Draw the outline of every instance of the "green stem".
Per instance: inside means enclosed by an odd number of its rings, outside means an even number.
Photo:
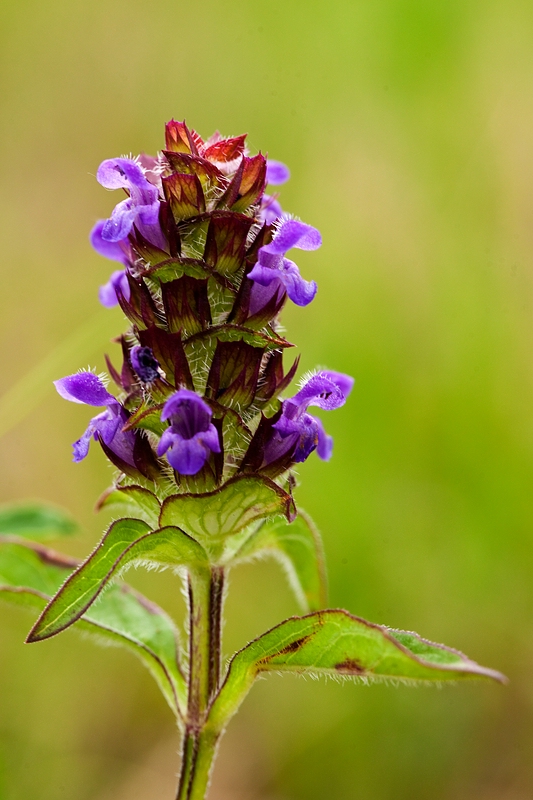
[[[188,709],[182,749],[182,764],[179,786],[176,800],[204,800],[215,755],[218,738],[209,733],[205,726],[207,710],[211,701],[218,690],[220,678],[222,611],[224,588],[224,573],[222,568],[215,567],[209,570],[190,572],[188,585],[189,605],[189,666]]]

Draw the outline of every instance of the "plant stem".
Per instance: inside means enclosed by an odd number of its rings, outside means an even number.
[[[218,690],[220,678],[222,612],[224,589],[224,573],[222,568],[214,567],[208,570],[190,572],[188,585],[189,607],[189,660],[188,709],[182,749],[182,764],[177,800],[204,800],[208,786],[210,773],[216,750],[218,737],[214,738],[205,728],[206,717],[210,702]]]

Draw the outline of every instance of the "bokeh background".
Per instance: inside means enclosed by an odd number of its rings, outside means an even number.
[[[438,689],[322,683],[274,675],[256,686],[223,741],[210,795],[213,800],[522,800],[533,797],[533,549],[531,524],[533,499],[533,6],[526,0],[275,0],[206,0],[198,4],[177,0],[4,0],[0,7],[1,414],[1,499],[36,497],[67,506],[83,528],[67,546],[73,555],[84,556],[99,538],[106,520],[93,514],[94,501],[109,482],[110,472],[97,448],[80,466],[70,462],[70,444],[84,429],[89,411],[59,400],[49,382],[82,366],[104,367],[102,354],[123,327],[121,311],[100,311],[95,294],[112,266],[89,249],[87,232],[117,201],[93,179],[99,162],[107,157],[162,148],[164,122],[174,115],[207,135],[217,128],[231,136],[248,130],[250,146],[290,165],[293,177],[280,196],[285,208],[323,231],[323,249],[297,256],[303,275],[319,282],[318,298],[306,310],[288,306],[284,318],[289,337],[301,347],[302,371],[320,365],[351,373],[358,381],[347,407],[324,419],[337,444],[328,465],[313,457],[301,469],[297,501],[313,515],[323,533],[329,566],[330,602],[370,619],[455,645],[482,663],[508,673],[509,687],[478,683]],[[0,800],[173,800],[178,742],[170,714],[147,673],[126,652],[99,648],[71,633],[32,647],[21,644],[32,620],[24,612],[5,607],[0,609]],[[232,575],[224,642],[227,654],[297,609],[276,564],[244,566]],[[172,576],[136,572],[128,579],[181,618],[181,594]]]

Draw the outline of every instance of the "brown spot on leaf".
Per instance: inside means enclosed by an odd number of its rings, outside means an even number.
[[[300,649],[312,638],[314,634],[309,634],[293,641],[272,655],[266,656],[260,660],[259,664],[264,664],[283,655],[290,654],[296,652]]]
[[[363,674],[365,670],[356,660],[351,658],[348,658],[343,661],[335,665],[336,671],[346,674]]]

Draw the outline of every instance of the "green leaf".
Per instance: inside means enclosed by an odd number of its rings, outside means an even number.
[[[75,623],[76,629],[89,634],[98,641],[124,646],[134,653],[152,673],[168,703],[176,715],[183,714],[186,707],[186,684],[178,662],[178,646],[177,631],[173,622],[165,612],[129,587],[125,584],[112,586],[97,605]],[[0,545],[0,599],[19,606],[41,611],[51,597],[58,589],[77,562],[40,545],[21,541],[17,543],[2,541]]]
[[[159,261],[158,263],[152,262],[150,267],[140,274],[145,278],[150,278],[162,282],[170,282],[186,275],[199,279],[204,279],[209,277],[211,272],[201,260],[196,259],[170,258],[165,253],[166,258]]]
[[[135,411],[130,416],[127,423],[124,427],[124,430],[129,430],[137,428],[149,431],[160,437],[167,426],[167,424],[161,421],[161,411],[164,404],[159,404],[155,406],[150,406],[146,401]]]
[[[224,451],[224,480],[227,480],[234,475],[244,457],[252,438],[252,434],[248,427],[244,424],[239,414],[235,411],[231,409],[222,407],[222,431]]]
[[[123,519],[113,523],[96,549],[67,580],[43,612],[28,635],[28,642],[40,641],[55,635],[71,625],[89,608],[109,582],[118,572],[135,562],[154,563],[164,565],[199,567],[206,563],[206,555],[201,546],[178,528],[167,527],[152,532],[147,524],[139,520]]]
[[[303,611],[314,611],[324,607],[327,601],[327,589],[324,554],[320,535],[311,519],[299,509],[297,518],[291,523],[280,517],[265,522],[247,539],[236,553],[231,556],[229,565],[240,563],[254,558],[271,555],[278,559],[286,570],[289,582]]]
[[[98,500],[97,510],[105,509],[117,513],[122,517],[130,516],[139,518],[155,528],[159,527],[158,522],[161,506],[159,501],[155,495],[147,489],[136,485],[109,490]]]
[[[0,506],[0,535],[11,535],[26,538],[31,538],[43,541],[71,535],[77,531],[77,525],[67,512],[60,508],[35,502],[20,504],[12,504]]]
[[[160,526],[177,525],[208,547],[211,540],[235,534],[257,520],[277,515],[284,515],[291,520],[295,514],[293,498],[270,479],[253,476],[242,475],[231,479],[218,490],[202,494],[186,494],[169,497],[163,503],[160,518]]]
[[[221,731],[229,719],[236,711],[259,673],[284,671],[313,675],[321,674],[375,680],[388,680],[414,682],[438,682],[470,678],[483,677],[505,682],[505,677],[500,673],[480,666],[459,652],[421,638],[416,634],[397,631],[365,621],[342,610],[327,610],[300,617],[291,617],[256,639],[236,654],[231,661],[226,679],[212,707],[209,717],[210,728],[214,731]]]

